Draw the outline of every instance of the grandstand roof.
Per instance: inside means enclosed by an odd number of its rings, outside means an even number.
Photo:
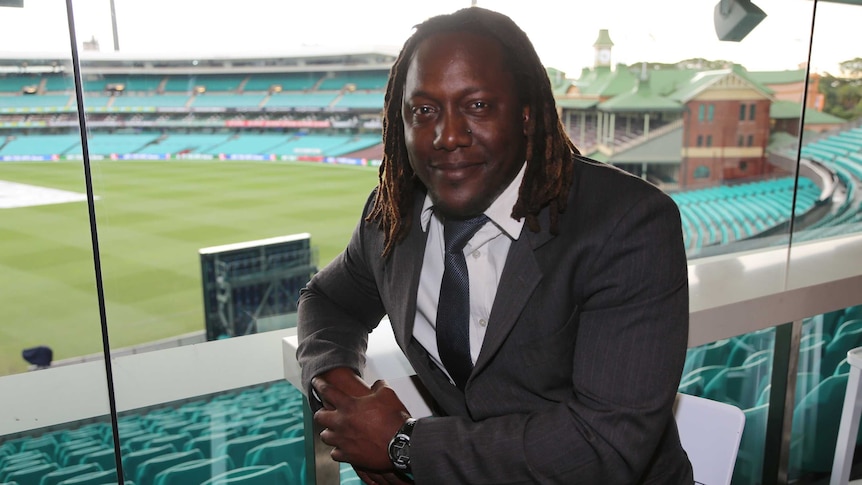
[[[804,82],[806,78],[806,69],[798,69],[796,70],[770,71],[750,72],[748,73],[751,78],[763,84],[787,84],[791,83]]]
[[[770,117],[773,119],[797,119],[801,117],[802,111],[802,104],[791,101],[777,100],[772,102],[770,109]],[[805,110],[805,122],[816,124],[838,124],[847,122],[844,119],[809,108]]]
[[[596,74],[594,75],[588,75],[587,79],[579,80],[578,85],[581,93],[587,95],[594,95],[602,97],[613,97],[630,91],[637,81],[635,75],[623,64],[619,64],[615,70],[611,71],[606,67],[599,66],[589,74]]]
[[[225,72],[239,68],[246,72],[270,72],[322,70],[354,70],[372,67],[390,67],[397,56],[398,49],[384,47],[362,48],[336,48],[316,46],[305,46],[296,49],[242,54],[209,54],[176,52],[155,54],[115,52],[80,52],[82,69],[98,68],[100,72],[116,72],[131,73],[145,71],[152,74],[156,74],[181,70],[186,73],[202,73]],[[0,72],[19,73],[38,73],[71,71],[71,60],[69,54],[64,52],[44,52],[22,53],[0,52]]]
[[[676,101],[666,97],[654,94],[648,82],[642,82],[638,81],[634,89],[626,93],[614,97],[600,104],[599,108],[603,111],[619,112],[624,111],[655,111],[678,112],[683,110],[683,105]]]
[[[578,109],[587,109],[591,108],[595,106],[599,103],[599,99],[567,98],[556,98],[556,105],[561,108]]]
[[[750,86],[761,93],[765,97],[771,97],[773,91],[761,84],[751,78],[745,70],[740,66],[736,65],[731,68],[718,70],[700,72],[693,76],[689,84],[683,87],[673,94],[670,98],[683,102],[685,102],[695,97],[706,89],[730,77],[734,78]]]

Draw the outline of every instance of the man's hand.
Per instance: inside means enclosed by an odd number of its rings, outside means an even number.
[[[337,461],[350,463],[359,468],[384,472],[389,472],[395,470],[388,456],[388,443],[410,415],[405,407],[391,388],[386,385],[384,381],[378,381],[370,388],[350,369],[338,368],[313,378],[312,385],[325,406],[314,414],[314,421],[324,429],[320,435],[323,442],[334,447],[331,453],[332,458]]]

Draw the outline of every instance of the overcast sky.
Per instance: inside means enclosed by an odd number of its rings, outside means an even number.
[[[640,61],[673,62],[692,57],[731,60],[754,70],[795,69],[806,60],[814,1],[810,0],[753,0],[768,16],[742,43],[717,41],[712,16],[716,0],[478,0],[478,5],[508,14],[527,32],[545,64],[565,71],[571,77],[577,77],[581,69],[593,65],[595,43],[599,29],[609,29],[614,44],[612,62],[631,63]],[[333,47],[364,47],[387,46],[398,48],[409,35],[412,26],[430,16],[468,6],[471,0],[306,0],[115,0],[121,53],[180,53],[209,54],[274,53],[309,45]],[[24,0],[25,8],[0,8],[0,52],[69,52],[65,0]],[[862,20],[862,7],[822,2],[818,4],[812,65],[816,71],[838,73],[838,62],[862,56],[862,43],[856,41]],[[103,51],[113,51],[109,0],[73,0],[78,42],[96,37]]]

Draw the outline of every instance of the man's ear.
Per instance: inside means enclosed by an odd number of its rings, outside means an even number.
[[[527,128],[530,118],[530,106],[526,104],[523,108],[523,117],[522,115],[523,123],[523,131],[524,135],[527,135]]]

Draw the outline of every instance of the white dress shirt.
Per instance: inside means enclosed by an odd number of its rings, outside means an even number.
[[[525,163],[514,179],[484,213],[491,220],[477,231],[464,248],[469,278],[470,313],[469,334],[471,358],[475,364],[481,349],[497,289],[511,243],[519,237],[524,222],[513,219],[511,215],[525,171]],[[421,227],[428,235],[417,294],[417,307],[413,335],[426,350],[433,361],[449,376],[440,359],[436,338],[436,319],[439,296],[444,268],[444,241],[442,216],[436,213],[430,198],[426,195],[421,215]]]

